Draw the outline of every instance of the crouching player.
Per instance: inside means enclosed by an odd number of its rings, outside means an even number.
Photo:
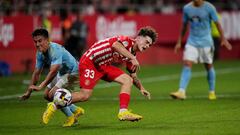
[[[60,45],[56,43],[49,42],[49,35],[47,30],[41,28],[35,30],[32,34],[33,41],[37,49],[36,60],[35,70],[34,70],[30,84],[27,90],[20,98],[22,100],[28,99],[31,95],[32,91],[39,91],[46,87],[45,93],[44,94],[44,98],[52,103],[53,98],[49,96],[53,94],[57,89],[69,86],[78,78],[78,63],[71,54]],[[67,119],[63,126],[69,126],[73,125],[76,121],[78,116],[84,113],[83,109],[72,104],[68,106],[61,108],[62,112],[67,116]],[[43,114],[42,121],[44,124],[48,124],[49,120],[53,114],[56,109],[52,107],[50,102],[48,105],[48,112]],[[38,80],[45,64],[49,64],[50,66],[49,72],[44,80],[40,85],[36,86]]]
[[[85,53],[80,60],[79,67],[79,75],[81,91],[72,93],[72,103],[80,102],[88,100],[92,94],[94,87],[100,79],[111,82],[111,81],[119,83],[121,86],[119,97],[120,103],[120,109],[118,115],[119,120],[124,121],[137,121],[143,118],[142,116],[133,113],[128,110],[128,106],[130,99],[130,95],[132,84],[133,84],[140,90],[141,94],[145,96],[150,100],[150,94],[143,86],[137,76],[137,71],[139,68],[139,63],[136,57],[136,53],[143,52],[149,48],[156,40],[157,34],[153,28],[148,27],[141,28],[136,38],[132,39],[126,36],[118,36],[105,39],[97,42],[88,50]],[[128,71],[129,71],[130,75],[126,74],[120,69],[112,65],[113,62],[117,62],[121,63],[126,62]],[[46,112],[51,112],[51,110],[47,108]],[[53,106],[55,104],[50,104]]]

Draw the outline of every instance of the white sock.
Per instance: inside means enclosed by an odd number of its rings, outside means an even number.
[[[180,88],[179,91],[183,93],[185,93],[185,89]]]
[[[127,108],[121,108],[119,111],[119,113],[124,112],[128,110]]]

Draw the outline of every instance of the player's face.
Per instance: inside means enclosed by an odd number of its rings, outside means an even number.
[[[136,40],[137,47],[138,51],[142,52],[150,47],[151,47],[152,43],[152,39],[148,36],[138,36]]]
[[[37,36],[33,37],[33,40],[36,47],[38,51],[42,52],[46,52],[47,51],[49,42],[47,38],[44,37],[39,35],[40,36]]]
[[[193,0],[193,2],[197,5],[202,5],[200,4],[204,1],[202,0]]]

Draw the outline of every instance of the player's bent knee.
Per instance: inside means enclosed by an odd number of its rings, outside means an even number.
[[[129,76],[127,75],[125,76],[124,76],[123,80],[123,84],[130,85],[134,84],[133,83],[133,79]]]
[[[123,85],[130,85],[130,87],[133,83],[133,80],[130,76],[126,74],[123,74],[118,77],[116,78],[115,79],[114,81],[119,83]]]

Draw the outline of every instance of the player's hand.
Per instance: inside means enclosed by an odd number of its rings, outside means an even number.
[[[132,64],[131,70],[136,72],[140,70],[140,66],[138,61],[135,57],[134,59],[131,59],[130,61]]]
[[[146,98],[150,100],[151,98],[151,96],[150,92],[149,92],[146,90],[140,90],[141,94],[146,97]]]
[[[177,43],[175,46],[174,51],[176,54],[181,48],[181,43]]]
[[[24,100],[30,99],[29,98],[30,96],[32,91],[29,89],[28,90],[28,91],[18,98],[23,101]]]
[[[41,89],[41,87],[33,85],[32,84],[29,88],[35,91],[40,91]]]
[[[225,46],[228,50],[232,50],[232,45],[227,41],[229,40],[223,39],[221,42],[221,46]]]

